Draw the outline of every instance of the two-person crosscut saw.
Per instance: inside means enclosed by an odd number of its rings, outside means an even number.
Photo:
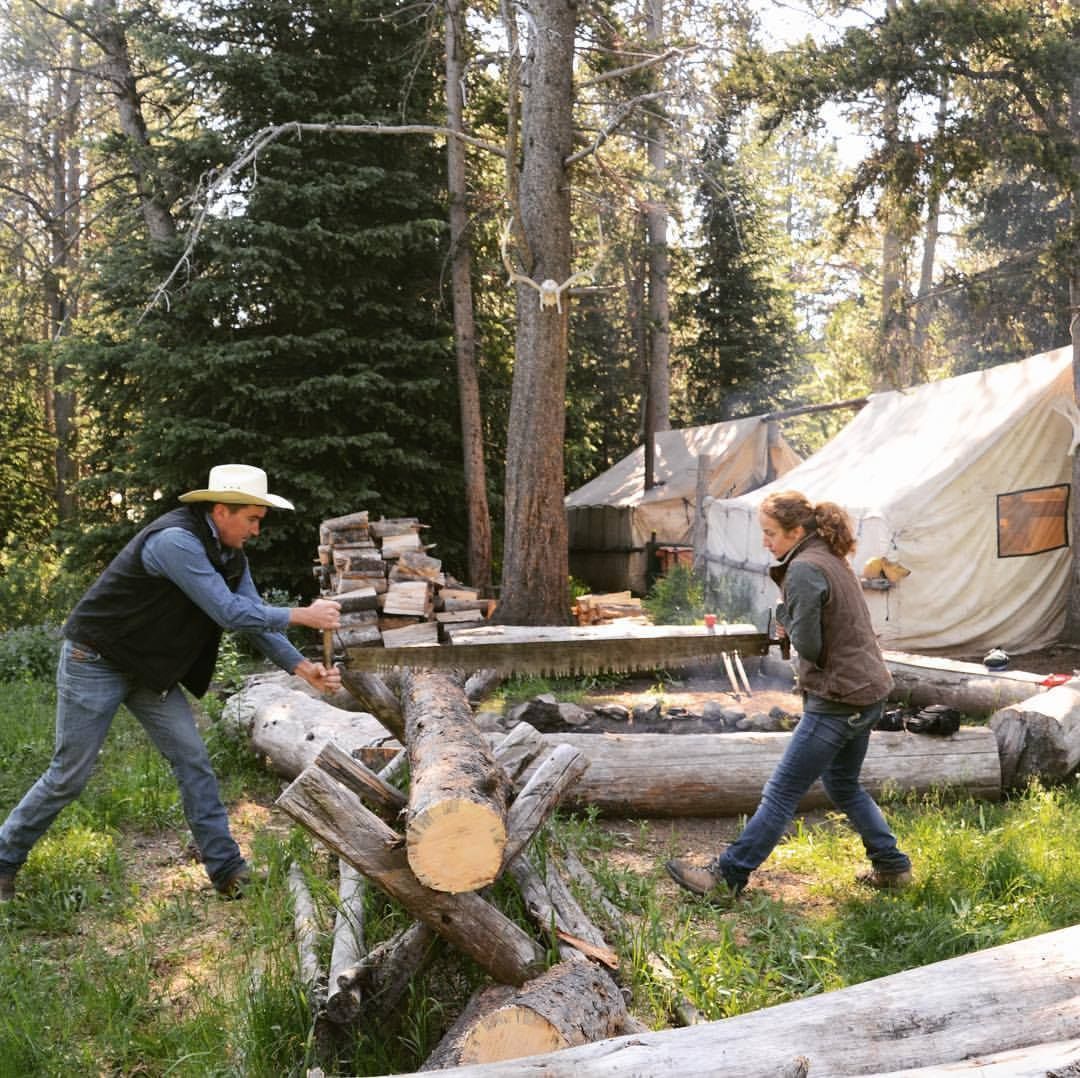
[[[507,674],[566,676],[667,669],[719,659],[726,653],[765,655],[777,640],[747,624],[705,626],[603,625],[568,627],[494,626],[450,630],[450,643],[389,647],[354,647],[345,649],[347,669],[376,672],[404,667],[422,669],[488,669]]]

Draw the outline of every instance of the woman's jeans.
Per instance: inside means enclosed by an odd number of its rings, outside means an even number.
[[[850,716],[805,711],[779,764],[766,784],[758,808],[738,838],[713,863],[729,885],[746,884],[749,874],[767,859],[795,816],[800,801],[819,777],[831,801],[840,809],[860,836],[873,867],[888,873],[905,871],[911,868],[910,859],[898,849],[897,842],[877,804],[858,782],[871,731],[883,713],[883,701]]]
[[[64,640],[57,673],[56,743],[53,758],[45,771],[0,827],[0,874],[13,875],[23,865],[33,845],[43,835],[61,810],[83,790],[94,768],[114,716],[122,703],[136,716],[154,744],[170,764],[179,786],[185,815],[211,881],[220,886],[247,865],[230,832],[228,820],[206,747],[197,729],[192,710],[182,690],[176,685],[163,694],[149,689],[88,647]]]

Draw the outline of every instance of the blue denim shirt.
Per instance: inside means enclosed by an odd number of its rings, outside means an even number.
[[[290,674],[304,658],[283,633],[289,623],[289,608],[267,606],[259,595],[249,571],[245,570],[235,593],[231,591],[219,573],[213,568],[199,539],[183,528],[168,528],[149,537],[142,548],[142,565],[150,575],[168,578],[216,623],[226,630],[242,632],[248,635],[263,656]],[[207,517],[211,530],[217,536],[216,528]],[[223,549],[224,557],[229,558],[229,551]]]

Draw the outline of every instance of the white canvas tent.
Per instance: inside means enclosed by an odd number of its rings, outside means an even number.
[[[654,457],[654,486],[646,492],[644,446],[639,446],[621,461],[566,497],[571,573],[597,591],[631,590],[642,594],[646,589],[647,544],[690,544],[693,538],[698,492],[719,499],[741,494],[792,468],[800,459],[772,423],[758,416],[744,419],[656,433]]]
[[[864,590],[883,648],[978,656],[996,645],[1017,652],[1052,644],[1062,629],[1071,555],[1067,531],[1073,426],[1066,413],[1073,407],[1070,347],[1016,362],[905,390],[874,394],[856,418],[829,443],[781,479],[739,498],[714,500],[705,508],[707,564],[711,573],[732,575],[749,591],[761,624],[778,595],[765,570],[771,559],[762,546],[756,508],[769,491],[800,490],[813,502],[834,501],[846,509],[856,523],[858,545],[852,564],[858,574],[869,558],[883,555],[905,566],[911,574],[885,590]]]

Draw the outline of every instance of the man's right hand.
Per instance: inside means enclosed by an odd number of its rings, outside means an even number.
[[[300,625],[319,630],[332,630],[340,627],[340,606],[335,600],[320,598],[315,600],[308,607],[295,607],[290,610],[290,624]]]

